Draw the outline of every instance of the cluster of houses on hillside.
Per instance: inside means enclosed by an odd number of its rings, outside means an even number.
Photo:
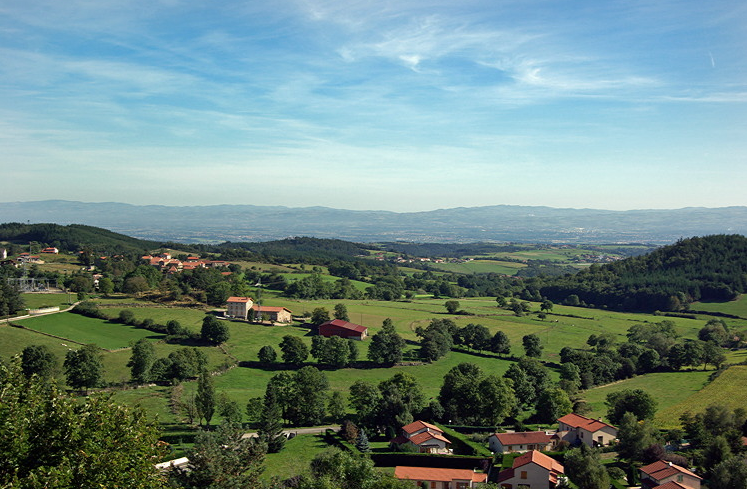
[[[427,487],[433,489],[467,489],[488,481],[495,483],[502,489],[555,489],[566,476],[564,466],[553,458],[542,452],[556,449],[563,440],[573,445],[585,444],[591,447],[603,447],[615,442],[618,431],[615,427],[600,420],[574,414],[569,414],[558,419],[558,430],[550,432],[541,431],[537,432],[493,433],[488,439],[489,449],[495,453],[521,453],[513,461],[511,467],[489,474],[472,469],[433,467],[396,466],[395,473],[396,478],[414,481],[414,487]],[[405,451],[438,454],[451,454],[450,441],[439,427],[423,421],[416,421],[403,427],[400,435],[391,440],[391,444]],[[701,489],[701,478],[686,468],[663,460],[639,468],[642,489]]]
[[[207,260],[194,256],[190,256],[184,261],[175,258],[169,253],[164,252],[156,255],[147,255],[140,257],[144,262],[168,274],[172,274],[177,273],[183,270],[193,270],[199,268],[219,268],[228,267],[229,262],[220,260]],[[231,272],[225,272],[227,275]]]

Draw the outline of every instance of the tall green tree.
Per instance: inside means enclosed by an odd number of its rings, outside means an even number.
[[[287,335],[282,338],[280,345],[283,361],[290,364],[300,365],[308,358],[309,352],[308,348],[301,338],[291,335]]]
[[[144,383],[151,380],[151,369],[156,359],[156,353],[155,348],[151,342],[144,338],[142,338],[133,345],[130,359],[127,365],[130,368],[132,380],[137,383]]]
[[[708,487],[711,489],[747,489],[747,460],[742,456],[732,456],[713,467],[712,474]]]
[[[447,311],[447,313],[451,314],[455,314],[458,310],[460,306],[460,305],[459,301],[453,300],[448,300],[450,301],[446,301],[444,305]]]
[[[259,350],[258,357],[260,363],[265,366],[268,366],[276,362],[277,358],[277,354],[273,347],[269,345],[265,345]]]
[[[545,423],[553,423],[559,418],[573,411],[573,404],[569,398],[568,394],[561,388],[553,388],[543,391],[539,396],[537,402],[537,416],[539,421]]]
[[[607,394],[605,403],[608,407],[607,416],[612,424],[617,424],[622,420],[622,416],[627,412],[632,413],[638,420],[653,419],[657,408],[657,402],[649,393],[641,389],[626,389]]]
[[[499,330],[494,335],[491,340],[490,347],[490,351],[499,355],[510,355],[510,341],[508,337],[504,332]]]
[[[334,308],[334,318],[339,320],[350,321],[346,305],[342,303],[337,303]]]
[[[21,356],[21,367],[24,374],[28,377],[35,374],[45,380],[50,378],[54,373],[58,365],[57,358],[46,345],[29,345],[23,349]]]
[[[163,476],[154,468],[154,461],[165,455],[162,445],[158,443],[160,432],[140,408],[132,409],[112,401],[109,396],[73,399],[53,385],[36,376],[29,378],[23,375],[18,360],[9,365],[0,364],[0,486],[27,489],[46,487],[124,487],[142,489],[165,487]]]
[[[272,383],[268,383],[265,393],[264,400],[260,417],[258,431],[258,436],[261,441],[266,444],[269,453],[277,453],[283,449],[286,439],[284,432],[283,434],[282,410],[277,393],[277,386]]]
[[[102,383],[104,369],[102,361],[102,356],[98,347],[92,344],[88,344],[77,350],[68,350],[63,366],[65,369],[68,385],[76,389],[89,389],[97,386]]]
[[[196,435],[194,447],[187,452],[189,463],[186,468],[178,468],[169,472],[171,487],[214,489],[236,489],[262,486],[260,478],[264,469],[265,446],[254,439],[243,437],[243,431],[239,425],[223,422],[216,431],[201,431]]]
[[[211,374],[205,369],[201,373],[198,379],[197,390],[195,398],[195,402],[199,418],[202,419],[204,418],[207,426],[209,426],[215,412],[216,404],[216,394],[214,382]]]
[[[564,462],[565,472],[573,483],[580,489],[609,489],[610,483],[609,476],[601,461],[598,451],[590,448],[585,444],[581,444],[580,448],[575,448],[566,452]]]
[[[540,338],[535,334],[526,335],[522,338],[522,342],[525,352],[526,356],[531,357],[540,357],[544,348],[541,344]]]
[[[372,336],[368,352],[368,359],[375,363],[385,365],[393,365],[402,360],[406,343],[404,339],[397,333],[394,325],[390,318],[386,318],[382,325],[382,329]]]
[[[230,334],[228,324],[224,321],[218,320],[214,315],[206,315],[202,322],[201,335],[202,340],[216,345],[228,341]]]

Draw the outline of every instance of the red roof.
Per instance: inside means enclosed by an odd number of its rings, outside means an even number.
[[[528,432],[506,433],[496,433],[495,435],[502,445],[514,445],[537,444],[549,444],[551,441],[551,436],[544,432],[541,431],[537,432]]]
[[[256,304],[251,305],[251,309],[256,311],[258,310],[261,312],[272,312],[276,313],[280,312],[284,310],[290,312],[292,312],[290,310],[284,307],[259,306]]]
[[[660,460],[640,468],[640,471],[646,474],[652,478],[658,481],[677,474],[686,474],[699,479],[701,478],[687,469],[672,463]]]
[[[535,463],[552,472],[564,473],[564,467],[554,459],[536,450],[532,450],[523,454],[520,456],[514,459],[512,468],[516,469],[524,465],[531,463]]]
[[[662,485],[658,485],[653,488],[654,489],[689,489],[689,488],[678,483],[673,481],[671,481]]]
[[[483,473],[479,473],[469,469],[453,469],[441,468],[419,467],[397,466],[395,469],[395,476],[399,479],[423,481],[431,481],[450,482],[456,480],[464,480],[478,483],[487,481],[487,474]]]
[[[346,329],[352,331],[359,333],[364,333],[367,331],[367,327],[339,319],[328,321],[321,324],[320,327],[325,326],[333,326]]]
[[[229,303],[244,303],[253,302],[251,298],[249,297],[233,297],[233,296],[228,298],[226,302]]]
[[[416,445],[422,445],[431,440],[436,439],[442,441],[446,443],[451,443],[448,439],[443,436],[441,432],[431,432],[427,431],[411,436],[409,439],[410,442]]]
[[[593,433],[605,427],[609,427],[616,429],[615,427],[599,420],[588,418],[574,413],[570,413],[558,419],[558,422],[568,425],[575,428],[581,428]]]
[[[414,422],[407,425],[403,426],[402,430],[409,434],[414,433],[423,429],[427,429],[439,432],[440,433],[444,433],[441,429],[434,425],[425,422],[420,420]]]

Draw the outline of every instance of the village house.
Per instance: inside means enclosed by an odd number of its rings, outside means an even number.
[[[566,441],[573,445],[583,443],[590,447],[597,447],[606,446],[613,442],[617,437],[617,428],[604,422],[599,419],[593,419],[572,413],[558,419],[559,427],[558,431],[556,435],[558,439]]]
[[[288,323],[292,322],[292,313],[289,309],[282,307],[261,306],[257,304],[252,304],[251,309],[254,318],[261,318],[266,316],[268,320],[274,323]]]
[[[58,254],[59,252],[58,248],[54,247],[48,247],[41,250],[41,253],[52,254]]]
[[[489,448],[493,453],[516,452],[523,452],[533,450],[545,451],[552,449],[552,436],[543,431],[535,432],[496,433],[494,433],[488,438]]]
[[[641,489],[700,489],[702,478],[687,469],[672,463],[660,460],[640,468],[640,473]]]
[[[327,321],[319,325],[318,330],[319,334],[326,337],[337,336],[358,340],[364,340],[367,336],[367,327],[338,319]]]
[[[564,467],[554,459],[536,450],[527,452],[513,460],[512,468],[501,471],[498,475],[497,482],[500,488],[505,489],[552,489],[557,486],[559,479],[564,475]]]
[[[249,319],[249,314],[254,303],[252,298],[248,297],[232,297],[227,298],[227,309],[224,315],[231,318],[237,318],[245,320]]]
[[[7,254],[7,250],[4,248],[0,248],[0,260],[6,260],[8,255]]]
[[[410,480],[414,482],[413,487],[420,488],[424,482],[429,489],[466,489],[475,487],[475,484],[487,482],[487,474],[468,469],[457,469],[403,466],[397,466],[395,469],[395,477],[402,480]]]
[[[450,453],[448,446],[451,442],[445,437],[441,429],[431,424],[419,420],[403,427],[400,435],[390,440],[390,443],[399,447],[403,447],[407,446],[421,453]]]

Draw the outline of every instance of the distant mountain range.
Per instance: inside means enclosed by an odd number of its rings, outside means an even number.
[[[683,237],[717,234],[747,234],[747,207],[701,208],[687,208],[668,210],[641,210],[619,211],[502,205],[466,208],[462,207],[422,212],[357,211],[320,207],[293,208],[278,206],[233,205],[187,206],[133,205],[121,203],[90,203],[56,200],[0,203],[0,222],[79,224],[101,227],[141,239],[184,242],[264,241],[296,236],[311,236],[361,242],[403,241],[424,242],[470,242],[485,241],[587,243],[637,242],[661,244],[673,242]]]

